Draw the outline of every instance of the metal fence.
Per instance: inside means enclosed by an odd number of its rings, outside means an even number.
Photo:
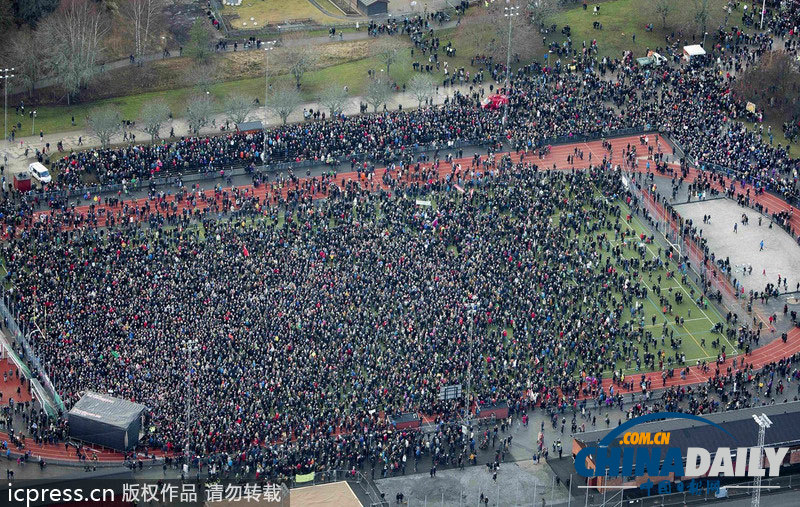
[[[226,38],[230,37],[230,32],[226,22],[220,13],[222,6],[218,0],[210,0],[208,4],[210,6],[213,13],[216,19],[221,26]]]
[[[691,238],[686,237],[683,230],[683,220],[676,210],[667,208],[657,195],[653,194],[634,177],[629,189],[636,196],[643,207],[656,222],[655,228],[667,241],[671,245],[675,246],[681,258],[679,259],[682,272],[691,271],[695,273],[701,283],[704,293],[706,284],[722,294],[724,300],[730,303],[738,305],[746,310],[745,302],[739,298],[739,292],[730,279],[730,274],[712,262],[709,257]]]
[[[649,125],[642,127],[637,127],[609,130],[608,129],[598,132],[587,134],[572,134],[542,139],[537,142],[537,147],[541,147],[549,145],[553,145],[568,144],[582,142],[589,142],[603,139],[632,136],[637,135],[643,135],[649,133],[657,133],[659,130]]]
[[[800,206],[800,197],[796,197],[788,198],[779,192],[772,181],[756,177],[749,176],[745,182],[758,189],[763,189],[767,192],[785,201],[792,206]],[[701,170],[710,171],[725,175],[727,178],[731,179],[736,177],[737,172],[731,168],[698,159],[694,162],[696,167]]]
[[[247,174],[246,166],[239,164],[225,167],[216,167],[185,173],[177,173],[145,180],[139,179],[124,186],[119,184],[95,185],[69,188],[65,190],[33,191],[33,194],[43,200],[60,199],[140,190],[151,186],[158,187],[177,183],[180,180],[184,182],[209,181],[230,176],[239,176]],[[573,134],[537,140],[536,147],[594,141],[605,138],[623,137],[657,132],[656,129],[647,126],[642,128],[631,128],[611,130],[588,134]],[[406,148],[404,151],[419,153],[435,150],[450,150],[471,147],[485,146],[491,142],[487,139],[467,139],[446,143],[434,143],[420,144]],[[323,165],[323,160],[304,160],[299,162],[281,161],[259,166],[261,172],[274,173],[282,171],[302,169]],[[370,159],[365,152],[351,155],[334,157],[334,166],[348,163],[352,158],[361,163]],[[224,170],[224,176],[219,172]]]
[[[19,314],[19,307],[14,301],[3,286],[0,301],[0,313],[13,340],[22,348],[23,354],[20,360],[20,364],[26,372],[27,377],[34,383],[40,382],[59,410],[66,412],[65,406],[47,373],[43,367],[30,342],[35,333],[43,334],[36,324],[34,329],[21,328],[17,323],[17,318]],[[41,403],[47,408],[46,398]],[[32,367],[32,371],[26,366],[25,362]]]
[[[165,176],[148,179],[138,179],[134,182],[125,185],[119,184],[94,185],[68,188],[64,190],[32,191],[31,195],[38,197],[42,200],[58,199],[135,191],[152,186],[158,187],[175,184],[179,181],[185,182],[207,181],[245,175],[249,173],[246,165],[240,164],[234,165],[213,167],[186,173],[176,173]],[[305,160],[297,162],[287,161],[274,162],[259,166],[257,170],[262,173],[277,173],[282,171],[303,169],[323,165],[337,166],[348,163],[352,160],[360,162],[370,160],[366,152],[352,155],[333,157],[333,164],[327,164],[321,160]],[[486,145],[490,141],[483,139],[469,139],[448,143],[432,143],[408,147],[403,151],[417,153],[421,153],[438,149],[443,150],[449,150]]]

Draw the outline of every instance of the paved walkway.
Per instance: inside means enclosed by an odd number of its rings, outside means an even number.
[[[26,379],[24,383],[20,381],[18,368],[8,359],[0,359],[0,377],[4,377],[0,381],[0,405],[6,405],[11,397],[16,402],[24,402],[33,400],[30,390],[30,381]]]
[[[91,148],[100,146],[99,138],[86,129],[45,135],[41,138],[37,136],[18,137],[13,144],[6,140],[0,142],[0,153],[7,157],[5,177],[10,184],[12,174],[26,171],[29,163],[35,161],[35,149],[43,150],[48,142],[52,153],[56,150],[57,143],[62,140],[66,151]],[[396,110],[402,104],[403,108],[417,108],[418,100],[409,92],[396,94],[387,101],[387,110]],[[166,123],[162,130],[162,136],[167,136],[172,128],[176,137],[189,135],[188,123],[180,117]],[[455,87],[441,88],[433,98],[433,104],[442,104],[447,97],[453,97],[456,91],[465,94],[469,93],[469,85],[460,85]],[[304,121],[303,114],[304,109],[316,110],[320,109],[328,115],[329,111],[315,102],[308,102],[300,105],[288,119],[289,123],[299,123]],[[218,134],[225,133],[219,129],[225,125],[226,115],[221,113],[214,116],[213,124],[201,129],[201,134]],[[350,98],[344,110],[345,115],[355,115],[360,113],[360,104],[367,101],[363,96],[355,96]],[[258,107],[247,117],[251,120],[264,122],[265,114],[265,107]],[[135,128],[131,130],[136,137],[138,144],[150,142],[150,135]],[[281,125],[281,118],[271,112],[266,112],[267,126]],[[112,139],[112,143],[124,143],[121,132]],[[486,92],[488,94],[488,85],[484,85]],[[24,155],[27,147],[29,156]]]

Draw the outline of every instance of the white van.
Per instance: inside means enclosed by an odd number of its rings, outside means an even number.
[[[42,184],[49,184],[52,180],[51,176],[47,168],[42,164],[38,162],[34,162],[29,165],[29,171],[28,171],[32,178]]]
[[[654,52],[652,55],[653,63],[655,67],[659,67],[667,63],[668,62],[667,58],[659,54]]]

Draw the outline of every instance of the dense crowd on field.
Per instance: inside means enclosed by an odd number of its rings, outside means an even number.
[[[677,306],[675,295],[662,289],[677,270],[674,259],[632,228],[627,214],[638,211],[637,200],[622,186],[619,167],[611,164],[611,144],[594,160],[577,153],[572,165],[590,170],[557,172],[538,166],[534,151],[550,137],[605,133],[628,127],[656,128],[680,144],[691,163],[726,166],[734,177],[797,198],[799,161],[741,121],[759,119],[730,91],[735,71],[771,45],[773,39],[717,33],[708,63],[642,68],[629,56],[598,59],[596,43],[560,49],[577,67],[530,65],[514,71],[507,123],[501,110],[483,109],[480,102],[504,80],[504,68],[489,57],[475,57],[492,86],[456,94],[442,106],[312,121],[268,129],[265,158],[271,163],[339,159],[366,174],[350,181],[332,171],[302,181],[293,176],[268,179],[255,170],[265,143],[261,133],[232,133],[73,153],[58,162],[56,188],[81,187],[87,173],[105,185],[197,171],[217,172],[238,164],[252,167],[254,184],[268,188],[261,198],[250,188],[180,189],[173,199],[155,191],[143,206],[107,195],[84,216],[64,201],[53,201],[51,213],[32,219],[33,199],[7,199],[0,210],[9,240],[2,245],[10,305],[24,327],[48,321],[44,334],[30,337],[39,358],[68,407],[90,388],[147,404],[148,446],[225,464],[235,461],[271,478],[317,469],[349,468],[371,462],[394,472],[425,453],[444,463],[469,456],[481,437],[462,438],[459,426],[443,426],[435,438],[394,430],[386,416],[420,412],[437,421],[453,421],[466,412],[461,401],[439,401],[439,387],[466,382],[466,370],[471,370],[472,408],[507,402],[515,415],[534,404],[555,411],[579,407],[581,397],[614,403],[615,397],[596,385],[605,375],[624,383],[622,370],[662,370],[666,379],[688,368],[673,327],[645,319],[645,301]],[[439,160],[431,167],[418,164],[417,147],[447,148],[466,141],[515,152],[500,159],[475,157],[471,165]],[[752,330],[729,319],[721,332],[736,340],[741,353],[757,340]],[[717,345],[718,360],[700,367],[717,369],[710,390],[730,376],[755,373],[718,371],[728,351]],[[403,29],[419,47],[426,31],[413,27]],[[781,33],[796,53],[797,29]],[[789,377],[796,372],[783,362],[774,369]],[[684,304],[705,304],[700,293]],[[438,41],[421,46],[429,52],[441,47]]]
[[[668,258],[649,255],[613,197],[623,195],[619,174],[611,170],[546,174],[527,162],[512,164],[507,157],[501,165],[456,169],[448,176],[384,174],[390,190],[372,194],[346,182],[319,206],[306,199],[279,202],[232,191],[211,198],[236,210],[228,220],[209,208],[192,216],[153,207],[151,227],[122,218],[114,227],[64,231],[59,222],[42,222],[2,247],[15,308],[23,325],[48,313],[46,337],[32,338],[36,351],[68,406],[89,387],[145,403],[155,430],[148,443],[172,451],[185,446],[185,399],[191,397],[194,414],[189,444],[195,454],[254,453],[265,470],[277,471],[273,458],[299,467],[336,458],[326,446],[390,428],[383,416],[415,411],[450,420],[464,407],[438,401],[439,386],[464,382],[465,367],[472,363],[474,404],[523,403],[533,394],[555,401],[557,392],[574,398],[592,382],[628,359],[634,367],[676,367],[684,361],[672,343],[674,329],[648,330],[642,301],[660,295],[659,284],[667,282]],[[600,320],[581,317],[596,308],[614,308]],[[414,204],[423,195],[436,202],[436,211]],[[296,446],[262,447],[275,442],[296,442]]]
[[[403,459],[433,454],[416,434],[393,431],[387,417],[415,411],[446,422],[464,415],[462,401],[439,402],[439,387],[464,382],[468,365],[472,365],[472,403],[476,408],[504,401],[518,414],[535,405],[554,411],[576,406],[581,398],[613,400],[594,380],[612,372],[616,382],[626,382],[621,369],[661,369],[670,378],[688,367],[672,327],[652,325],[643,308],[649,298],[670,306],[680,304],[661,287],[678,268],[665,251],[648,252],[645,239],[631,228],[620,199],[637,211],[637,201],[623,189],[619,171],[606,164],[586,172],[546,172],[529,162],[512,163],[508,156],[497,164],[456,167],[441,178],[427,171],[383,174],[387,189],[372,193],[350,181],[331,186],[324,204],[305,198],[284,200],[277,188],[263,199],[233,189],[182,197],[202,204],[193,215],[154,207],[134,221],[125,219],[139,212],[116,205],[117,223],[104,229],[85,225],[68,232],[61,221],[43,221],[2,247],[13,291],[10,303],[24,325],[41,321],[47,307],[46,336],[30,338],[68,407],[89,387],[148,405],[149,447],[180,453],[188,442],[195,459],[234,459],[271,478],[316,469],[352,467],[376,461],[396,473]],[[734,321],[728,323],[743,351],[756,337]],[[442,464],[452,461],[449,445],[434,446]],[[186,397],[192,404],[191,433],[185,434]],[[717,345],[717,371],[729,351]],[[435,200],[436,210],[416,204],[417,198]],[[584,317],[603,308],[600,319]],[[479,434],[461,452],[480,443]],[[302,189],[300,180],[286,185]]]

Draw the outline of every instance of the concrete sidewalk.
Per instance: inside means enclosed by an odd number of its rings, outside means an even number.
[[[52,134],[48,134],[41,138],[37,135],[17,138],[13,144],[6,140],[0,142],[0,150],[3,154],[4,160],[6,181],[10,184],[12,175],[25,171],[29,163],[35,161],[36,149],[42,151],[48,142],[50,146],[50,154],[55,153],[58,141],[63,142],[65,151],[80,151],[100,146],[100,140],[86,129]],[[405,109],[418,107],[418,100],[410,93],[401,93],[396,94],[387,101],[387,110],[397,110],[400,104]],[[176,118],[164,124],[161,131],[162,138],[168,136],[172,128],[176,137],[186,136],[190,134],[187,122],[182,118]],[[433,105],[443,104],[447,97],[453,97],[456,91],[467,95],[470,91],[469,84],[445,88],[440,87],[439,92],[433,96]],[[329,111],[315,102],[307,102],[298,107],[288,119],[288,123],[300,123],[304,121],[303,111],[311,109],[316,110],[320,109],[328,115]],[[220,128],[225,125],[226,116],[222,113],[213,116],[213,124],[201,130],[200,134],[225,134]],[[344,110],[345,115],[355,115],[360,113],[360,104],[366,101],[363,96],[355,96],[350,98]],[[136,136],[136,144],[148,144],[151,136],[133,127],[130,131]],[[266,108],[258,107],[247,117],[251,120],[264,122]],[[281,125],[281,119],[270,112],[266,112],[267,126]],[[124,143],[122,131],[112,139],[112,144]],[[28,155],[24,155],[27,147]],[[481,87],[475,89],[480,91]]]

